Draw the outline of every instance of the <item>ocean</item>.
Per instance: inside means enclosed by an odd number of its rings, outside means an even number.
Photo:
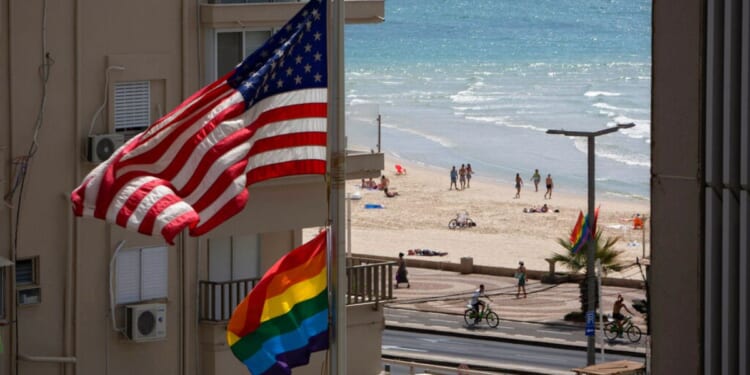
[[[651,29],[651,0],[385,0],[385,22],[378,24],[345,26],[345,73],[347,140],[349,145],[377,150],[377,116],[381,116],[381,150],[402,159],[445,170],[447,189],[450,166],[471,163],[476,177],[483,177],[511,186],[516,173],[520,173],[528,185],[535,168],[543,175],[552,174],[556,190],[584,193],[587,187],[587,139],[545,134],[547,129],[594,131],[611,127],[618,123],[635,123],[635,127],[596,138],[596,194],[649,200],[650,152]]]

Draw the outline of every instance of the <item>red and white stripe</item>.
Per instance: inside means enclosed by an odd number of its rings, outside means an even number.
[[[327,92],[326,88],[306,89],[287,92],[264,99],[246,110],[243,97],[222,79],[206,87],[116,151],[110,159],[96,167],[71,195],[75,215],[94,217],[149,235],[160,233],[169,244],[181,230],[188,227],[191,235],[199,235],[207,232],[242,210],[248,198],[247,187],[254,183],[282,176],[325,173],[326,152]]]

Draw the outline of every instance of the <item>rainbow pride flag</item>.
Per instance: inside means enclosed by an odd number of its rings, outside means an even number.
[[[236,357],[247,366],[252,375],[269,374],[291,374],[291,368],[308,364],[311,352],[328,349],[328,332],[329,328],[326,257],[326,231],[322,231],[318,236],[309,242],[293,250],[277,261],[266,273],[234,311],[227,326],[227,341]]]
[[[589,239],[593,238],[595,231],[599,210],[598,206],[595,211],[594,219],[592,224],[588,214],[584,217],[581,210],[579,212],[579,216],[573,229],[570,236],[571,252],[575,254],[584,246]]]
[[[588,225],[588,214],[585,219],[582,211],[579,211],[579,215],[575,225],[570,235],[571,251],[574,255],[581,249],[586,242],[589,236]]]

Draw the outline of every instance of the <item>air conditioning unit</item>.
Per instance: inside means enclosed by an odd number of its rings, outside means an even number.
[[[87,160],[91,162],[98,163],[105,161],[121,146],[125,143],[125,135],[116,133],[114,134],[108,134],[90,135],[88,139],[87,156]]]
[[[131,305],[126,306],[126,328],[125,333],[128,338],[135,342],[145,342],[162,340],[166,338],[166,304],[160,303],[147,304]]]

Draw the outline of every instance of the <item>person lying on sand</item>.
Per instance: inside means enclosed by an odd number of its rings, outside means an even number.
[[[523,211],[525,213],[545,213],[549,211],[550,211],[550,209],[547,204],[545,204],[540,208],[533,207],[526,209],[528,208],[524,208]],[[557,209],[555,212],[559,212]]]
[[[389,192],[388,188],[385,188],[384,190],[385,196],[391,198],[399,195],[399,193],[397,192]]]
[[[409,255],[430,256],[444,256],[448,254],[447,252],[441,252],[428,249],[417,249],[411,250],[411,249],[407,251]]]

